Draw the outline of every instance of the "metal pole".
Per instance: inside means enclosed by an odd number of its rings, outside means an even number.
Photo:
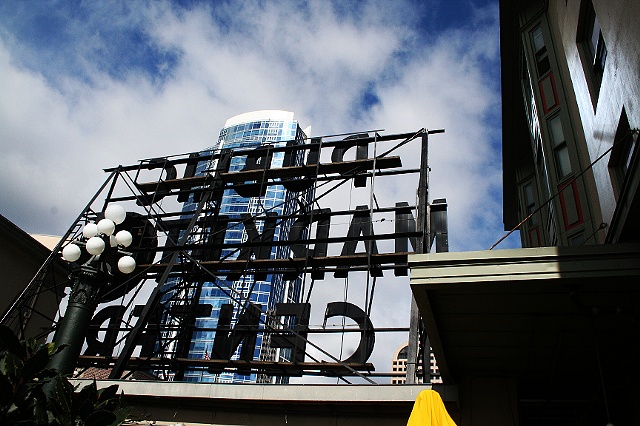
[[[417,197],[418,201],[417,224],[418,230],[422,235],[418,241],[416,249],[416,253],[420,254],[429,252],[429,227],[427,201],[428,199],[428,176],[429,172],[428,161],[428,138],[429,132],[425,130],[422,134],[421,159],[420,166],[420,174]],[[410,317],[410,326],[407,359],[406,384],[416,384],[418,365],[419,329],[420,316],[416,301],[412,294]]]
[[[62,374],[72,374],[81,352],[90,323],[100,298],[101,289],[107,286],[108,280],[106,274],[91,266],[83,265],[72,273],[75,281],[70,297],[69,303],[64,316],[60,321],[53,340],[57,346],[66,345],[63,349],[52,357],[48,367],[55,369]]]

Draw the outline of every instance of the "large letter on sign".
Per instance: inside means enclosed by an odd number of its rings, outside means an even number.
[[[258,228],[255,217],[247,213],[242,213],[241,216],[247,236],[246,246],[242,247],[238,255],[237,260],[250,260],[253,254],[256,259],[269,259],[271,254],[271,244],[274,240],[277,218],[275,212],[267,212],[262,226],[263,230],[262,234],[258,233]],[[266,279],[267,275],[266,271],[259,271],[257,270],[253,272],[255,281],[262,281]],[[240,273],[228,273],[227,280],[233,281],[240,279]]]
[[[138,195],[137,204],[141,206],[147,206],[158,202],[171,192],[170,190],[165,188],[160,188],[153,193],[145,193],[139,196]],[[165,174],[165,179],[159,182],[158,187],[165,180],[173,180],[177,178],[177,171],[174,165],[168,164],[166,159],[160,158],[155,159],[151,159],[149,164],[156,164],[160,167],[163,167]]]
[[[299,241],[299,243],[291,244],[290,248],[295,258],[304,258],[308,256],[319,257],[326,257],[328,244],[326,240],[328,239],[330,227],[330,209],[316,209],[297,219],[292,225],[289,232],[288,241]],[[317,222],[316,237],[315,245],[313,251],[309,250],[309,243],[304,241],[309,239],[309,225],[313,222]],[[324,279],[324,267],[315,267],[311,274],[313,280],[320,280]],[[289,279],[296,279],[294,277]]]
[[[302,166],[304,163],[305,151],[308,151],[307,158],[307,165],[313,165],[318,163],[320,147],[320,138],[312,139],[311,144],[302,144],[295,140],[289,141],[287,144],[288,149],[285,153],[282,167],[289,167]],[[308,189],[314,184],[315,168],[313,168],[314,172],[301,177],[281,178],[282,185],[288,190],[294,192],[300,192]]]
[[[398,235],[406,233],[416,232],[416,221],[407,202],[396,202],[395,221],[395,233]],[[395,238],[395,253],[404,253],[409,251],[409,242],[414,253],[418,243],[418,238],[414,236],[410,237],[401,236]],[[406,262],[403,264],[396,264],[394,271],[395,276],[407,276],[407,267]]]
[[[295,323],[291,320],[285,322],[294,333],[273,334],[271,338],[271,347],[276,348],[291,348],[292,353],[290,359],[294,362],[304,362],[307,335],[308,335],[308,327],[310,315],[310,309],[311,305],[308,303],[277,303],[276,308],[275,317],[295,317]]]
[[[327,304],[325,315],[325,325],[327,319],[336,316],[344,316],[352,319],[357,323],[361,331],[361,337],[359,345],[354,354],[342,362],[346,363],[356,363],[361,364],[365,363],[372,353],[375,341],[375,334],[372,323],[366,313],[357,306],[347,302],[332,302]]]
[[[374,232],[371,214],[368,206],[362,205],[356,207],[356,211],[353,216],[348,232],[348,236],[349,240],[345,242],[342,249],[341,256],[345,257],[355,254],[359,236],[363,234],[363,240],[365,247],[367,253],[374,254],[378,254],[377,244],[375,240],[365,238],[374,236]],[[349,266],[339,266],[334,273],[334,278],[346,278],[350,268]],[[371,264],[370,275],[378,277],[382,276],[382,271],[379,265]]]
[[[236,350],[242,341],[242,346],[240,355],[240,359],[248,362],[253,360],[262,305],[249,304],[247,307],[239,316],[236,326],[229,332],[233,310],[232,304],[223,304],[220,309],[220,313],[212,351],[211,359],[220,359],[229,360]]]
[[[87,348],[83,355],[93,356],[97,355],[108,356],[112,356],[113,350],[116,345],[117,336],[119,328],[124,312],[124,308],[119,305],[112,305],[104,308],[97,312],[91,321],[89,329],[86,336]],[[98,335],[101,330],[101,325],[107,320],[109,320],[103,341],[98,340]]]
[[[252,150],[247,153],[245,166],[243,168],[240,172],[244,172],[256,170],[268,170],[271,166],[273,154],[269,147],[260,147]],[[235,183],[234,188],[240,197],[260,197],[265,195],[267,186],[268,186],[267,182],[263,182],[262,177],[260,177],[260,180],[245,181],[244,183]]]
[[[368,133],[361,133],[346,137],[346,138],[342,140],[346,142],[335,147],[331,155],[331,159],[332,163],[344,162],[344,155],[347,150],[353,146],[357,146],[356,155],[356,160],[363,160],[368,158],[368,142],[359,141],[359,139],[363,139],[369,137]],[[366,186],[366,177],[362,176],[356,176],[354,179],[354,187],[362,187]]]

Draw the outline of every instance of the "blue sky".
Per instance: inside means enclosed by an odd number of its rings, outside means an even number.
[[[292,110],[303,128],[312,126],[312,136],[383,128],[387,134],[415,131],[421,128],[446,129],[445,133],[430,138],[430,199],[446,198],[449,206],[449,238],[451,251],[485,250],[502,236],[498,6],[495,0],[255,1],[0,1],[0,213],[28,232],[62,235],[106,177],[103,168],[132,164],[140,159],[197,151],[213,144],[226,119],[239,113],[262,109]],[[407,321],[396,312],[408,312],[408,287],[403,285],[404,297],[395,290],[381,290],[381,296],[399,299],[403,303],[380,305],[375,326],[399,326]],[[413,202],[415,185],[376,185],[378,199]],[[417,144],[404,150],[405,167],[416,166]],[[510,237],[497,248],[518,247],[518,237]],[[389,342],[391,353],[399,342]],[[379,357],[388,361],[388,352]]]
[[[426,127],[447,129],[431,146],[432,197],[449,199],[452,248],[458,250],[485,249],[501,236],[499,127],[500,123],[497,8],[496,1],[364,1],[360,2],[300,1],[259,2],[255,1],[199,2],[195,1],[167,2],[4,1],[0,3],[0,94],[1,193],[0,212],[29,232],[61,234],[103,178],[101,168],[132,163],[137,159],[197,150],[212,144],[227,117],[255,109],[284,109],[294,111],[302,126],[312,125],[312,134],[327,134],[376,128],[400,133]],[[518,243],[509,241],[502,248]]]

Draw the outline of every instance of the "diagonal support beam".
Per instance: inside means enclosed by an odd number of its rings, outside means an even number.
[[[178,258],[180,251],[175,251],[171,256],[169,261],[162,275],[158,281],[156,286],[150,296],[138,320],[128,335],[123,349],[114,365],[109,377],[111,379],[117,379],[121,377],[125,369],[126,365],[134,350],[155,308],[160,301],[162,293],[162,289],[168,278]],[[199,218],[200,214],[209,200],[211,193],[207,191],[203,196],[187,227],[179,240],[178,245],[182,245],[186,242]]]

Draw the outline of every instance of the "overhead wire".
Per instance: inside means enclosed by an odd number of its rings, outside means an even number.
[[[594,160],[585,168],[568,181],[563,188],[571,184],[576,181],[588,171],[592,169],[595,164],[597,163],[612,151],[617,144],[631,134],[636,134],[640,131],[637,129],[629,129],[624,135],[619,138],[606,150]],[[537,213],[550,203],[563,192],[560,190],[555,193],[533,211],[497,241],[488,248],[490,251],[498,245],[529,220]],[[598,230],[603,229],[602,224]]]

